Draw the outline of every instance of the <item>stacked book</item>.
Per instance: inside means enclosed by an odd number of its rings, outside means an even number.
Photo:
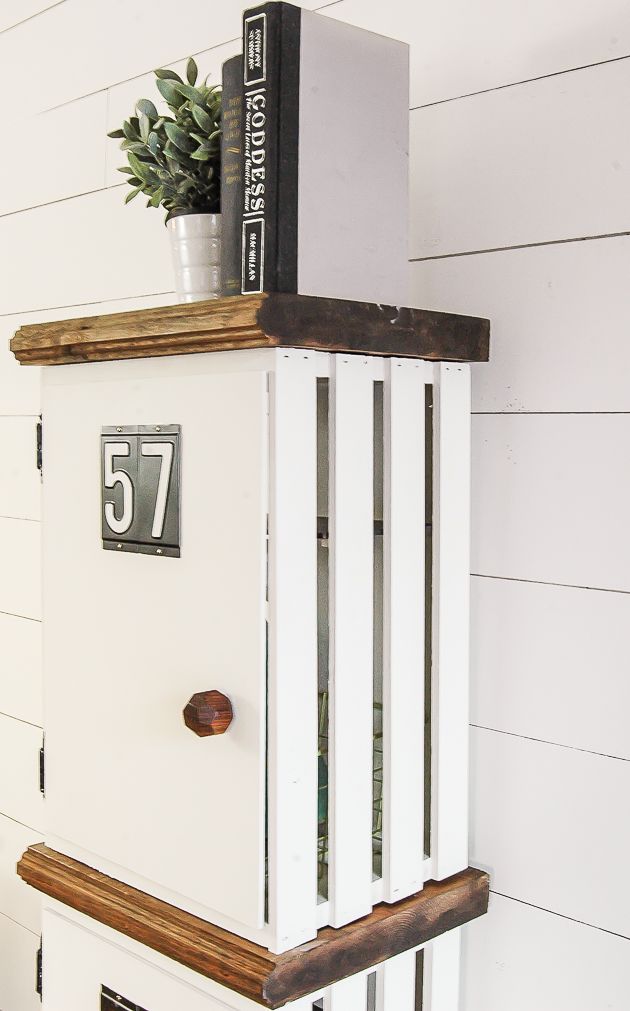
[[[223,65],[222,240],[223,295],[276,291],[395,304],[407,304],[408,244],[408,46],[285,2],[270,2],[243,13],[243,53]]]

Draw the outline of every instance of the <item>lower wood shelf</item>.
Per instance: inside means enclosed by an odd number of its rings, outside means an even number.
[[[490,879],[486,873],[470,868],[442,882],[428,882],[422,892],[393,905],[381,904],[364,918],[339,929],[323,928],[315,939],[278,956],[261,947],[108,876],[41,844],[29,847],[17,866],[23,880],[38,890],[268,1008],[276,1008],[430,940],[487,912]]]

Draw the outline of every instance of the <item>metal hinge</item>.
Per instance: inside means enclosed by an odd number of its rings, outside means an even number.
[[[41,1001],[43,993],[43,962],[42,939],[40,936],[40,943],[36,957],[36,991],[39,995]]]
[[[45,795],[45,748],[43,743],[39,753],[39,788],[41,793]]]
[[[42,416],[40,415],[36,428],[36,465],[41,475],[43,472],[43,429]]]

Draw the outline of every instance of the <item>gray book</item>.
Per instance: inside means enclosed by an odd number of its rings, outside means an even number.
[[[243,163],[242,292],[277,291],[396,304],[408,303],[408,145],[409,85],[407,45],[280,1],[245,11],[243,22]]]

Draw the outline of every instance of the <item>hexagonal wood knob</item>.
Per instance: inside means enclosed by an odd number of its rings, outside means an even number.
[[[185,725],[200,737],[222,735],[229,727],[233,717],[233,710],[229,699],[219,691],[213,690],[194,694],[184,708],[183,713]]]

